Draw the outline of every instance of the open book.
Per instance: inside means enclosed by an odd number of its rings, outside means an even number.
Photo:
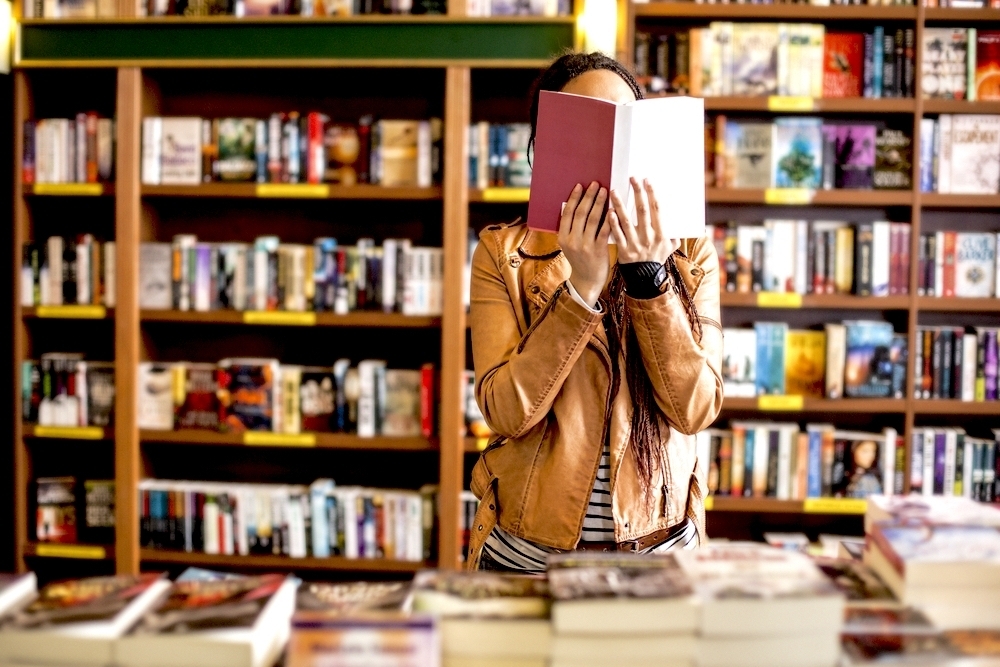
[[[528,227],[541,231],[557,232],[563,204],[576,184],[588,185],[594,181],[617,192],[630,212],[630,219],[635,222],[635,204],[629,178],[648,179],[653,186],[661,210],[660,221],[667,238],[694,238],[705,234],[704,141],[704,104],[700,98],[672,97],[641,100],[624,104],[566,93],[542,91],[540,96],[528,214]]]

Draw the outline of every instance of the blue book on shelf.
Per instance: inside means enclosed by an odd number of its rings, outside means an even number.
[[[752,485],[755,437],[755,429],[752,424],[745,429],[744,454],[744,470],[743,495],[747,497],[752,496]]]
[[[818,429],[808,429],[807,489],[806,497],[822,497],[821,455],[822,443],[822,431]]]
[[[873,47],[873,98],[879,98],[883,97],[882,90],[883,79],[884,53],[883,49],[884,39],[884,29],[881,25],[874,28]]]
[[[785,391],[784,352],[787,323],[759,322],[754,325],[757,341],[757,360],[756,388],[758,395],[783,395]]]

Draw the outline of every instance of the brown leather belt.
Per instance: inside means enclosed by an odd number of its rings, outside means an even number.
[[[637,552],[645,550],[663,543],[670,536],[670,529],[662,529],[654,532],[635,540],[620,543],[612,542],[593,542],[579,541],[576,550],[611,552],[617,551],[628,552]]]

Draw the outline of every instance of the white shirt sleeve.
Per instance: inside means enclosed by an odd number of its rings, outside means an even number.
[[[603,312],[599,304],[589,304],[585,301],[584,301],[575,288],[570,280],[567,280],[566,283],[571,297],[579,304],[594,313],[598,313]]]

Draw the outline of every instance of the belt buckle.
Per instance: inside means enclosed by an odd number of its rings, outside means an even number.
[[[638,552],[638,541],[633,540],[629,541],[618,543],[618,551],[623,552],[630,553],[634,553]]]

